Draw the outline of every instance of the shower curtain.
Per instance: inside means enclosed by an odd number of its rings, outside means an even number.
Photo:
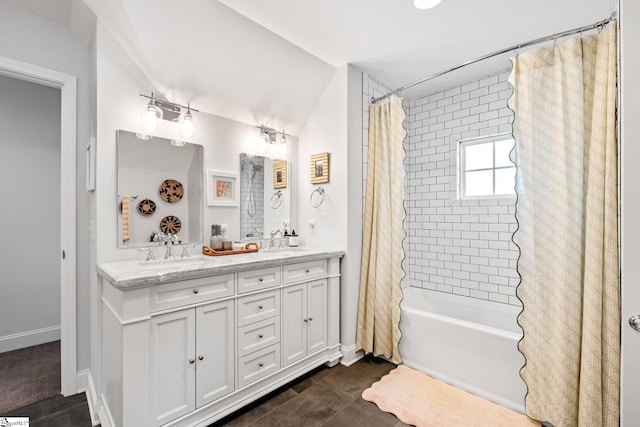
[[[517,165],[516,210],[518,229],[514,234],[514,241],[521,249],[517,266],[521,279],[516,293],[524,305],[518,321],[525,333],[518,346],[526,361],[520,373],[527,385],[526,412],[533,419],[550,422],[556,427],[619,426],[619,365],[620,343],[618,232],[616,109],[616,28],[613,23],[595,35],[576,37],[565,42],[523,53],[514,58],[509,80],[515,91],[508,104],[515,111],[514,134],[516,141],[513,157]]]
[[[384,101],[370,106],[369,123],[369,137],[362,254],[356,350],[383,356],[395,363],[401,363],[398,345],[400,338],[400,304],[402,297],[400,285],[404,272],[401,265],[404,257],[403,242],[405,235],[403,224],[405,213],[403,202],[403,168],[404,152],[403,143],[406,133],[403,127],[405,116],[401,98],[394,96]]]

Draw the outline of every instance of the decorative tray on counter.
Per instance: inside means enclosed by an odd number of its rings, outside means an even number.
[[[246,244],[244,249],[240,250],[213,250],[210,246],[204,245],[202,249],[202,254],[210,256],[220,256],[240,254],[258,252],[259,248],[257,243],[251,242]]]

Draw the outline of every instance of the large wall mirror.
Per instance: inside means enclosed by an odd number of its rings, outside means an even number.
[[[118,216],[118,248],[148,246],[155,236],[161,232],[175,236],[174,240],[183,243],[202,243],[203,150],[203,146],[189,143],[180,147],[172,145],[169,139],[154,137],[148,140],[137,139],[135,133],[119,130],[117,134],[117,180],[118,198],[117,202]]]
[[[240,179],[241,183],[240,202],[240,230],[242,239],[247,240],[269,238],[272,231],[279,230],[284,233],[285,227],[289,232],[291,213],[291,177],[290,164],[285,160],[276,160],[265,157],[240,153]]]

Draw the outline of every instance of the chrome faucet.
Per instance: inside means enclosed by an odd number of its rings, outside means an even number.
[[[155,260],[155,256],[154,254],[153,247],[146,247],[142,248],[138,248],[139,251],[147,251],[147,255],[145,259],[145,261],[150,261]]]
[[[164,259],[175,259],[173,251],[173,246],[177,241],[177,236],[170,233],[166,233],[160,232],[158,235],[161,242],[163,242],[166,247],[166,251],[165,254]]]
[[[272,230],[270,234],[271,234],[270,244],[269,248],[272,249],[274,249],[274,239],[277,234],[280,233],[280,238],[284,237],[283,236],[283,234],[281,230],[278,229],[274,231]],[[281,244],[281,242],[280,241],[279,248]]]
[[[188,245],[186,244],[182,246],[182,251],[181,258],[186,258],[190,257],[188,250],[190,248],[194,248],[197,246],[195,245]]]

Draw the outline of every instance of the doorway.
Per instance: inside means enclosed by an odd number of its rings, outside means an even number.
[[[65,396],[77,393],[76,342],[76,175],[76,77],[63,73],[6,58],[0,57],[0,75],[6,76],[58,89],[60,93],[60,112],[59,189],[60,193],[58,209],[59,227],[59,243],[56,251],[60,261],[59,266],[60,287],[59,302],[61,350],[61,393]],[[38,242],[32,242],[33,251],[19,255],[31,261],[31,268],[37,268],[37,250]],[[19,198],[6,205],[12,209],[19,209]],[[5,242],[7,249],[11,249],[11,242]],[[31,313],[21,313],[26,317]],[[41,215],[47,215],[45,210]],[[38,227],[37,223],[32,226]]]

